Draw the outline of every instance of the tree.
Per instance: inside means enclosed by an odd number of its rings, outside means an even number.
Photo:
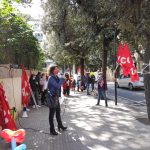
[[[149,19],[150,13],[150,1],[148,0],[129,0],[131,1],[124,0],[126,1],[122,0],[120,1],[116,1],[116,5],[118,12],[118,23],[121,30],[124,34],[124,37],[126,37],[130,43],[136,47],[138,47],[139,44],[142,44],[145,48],[144,59],[143,57],[144,64],[147,64],[148,66],[150,59],[150,49],[149,51],[150,43],[150,17]],[[147,107],[148,117],[150,121],[150,91],[149,93],[150,85],[150,76],[148,72],[150,71],[149,68],[150,67],[147,67],[144,74],[144,75],[145,95]]]
[[[83,73],[85,55],[89,53],[92,40],[91,39],[91,32],[89,31],[92,31],[91,26],[89,26],[90,22],[90,20],[87,15],[82,14],[76,5],[77,4],[72,1],[62,0],[64,1],[59,0],[57,1],[51,0],[46,3],[44,7],[47,14],[44,20],[44,29],[50,33],[52,32],[50,31],[54,31],[59,42],[63,49],[67,51],[71,54],[73,54],[74,57],[79,59],[80,61],[81,66],[82,70],[81,76],[83,77],[84,73],[84,71]],[[86,31],[88,30],[89,32]]]
[[[41,55],[41,50],[37,40],[36,39],[33,35],[33,31],[32,30],[23,18],[19,16],[17,11],[13,8],[11,2],[7,1],[8,0],[3,0],[0,4],[0,27],[1,31],[0,38],[0,52],[1,54],[0,59],[0,63],[9,63],[21,65],[22,63],[26,65],[25,66],[29,67],[33,67],[36,68],[40,66],[39,62],[42,60]]]
[[[103,43],[101,44],[103,45],[101,50],[103,51],[102,54],[102,69],[104,77],[105,79],[106,77],[106,73],[108,62],[107,64],[108,55],[108,51],[112,49],[109,46],[112,41],[114,38],[114,32],[116,32],[117,31],[115,26],[114,26],[116,22],[116,8],[111,6],[115,5],[114,1],[107,1],[107,2],[103,0],[102,1],[96,0],[93,1],[87,0],[80,1],[82,0],[77,0],[77,2],[81,8],[89,17],[92,21],[91,23],[93,31],[93,41],[95,42],[99,36],[101,40],[98,41]]]

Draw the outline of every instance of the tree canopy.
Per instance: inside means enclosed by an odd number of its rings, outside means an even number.
[[[28,26],[27,21],[20,16],[18,11],[14,8],[12,6],[11,2],[7,1],[8,0],[3,0],[0,4],[0,63],[9,63],[16,64],[20,65],[23,64],[28,67],[38,68],[41,65],[39,65],[42,59],[41,50],[37,40],[33,35],[33,31],[29,25]]]

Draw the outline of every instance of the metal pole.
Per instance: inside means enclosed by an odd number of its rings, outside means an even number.
[[[117,84],[116,79],[117,77],[116,70],[114,75],[115,79],[115,105],[117,105]],[[114,44],[115,58],[115,69],[116,67],[116,58],[117,60],[116,53],[116,45],[115,47],[116,43],[116,28],[114,31]]]

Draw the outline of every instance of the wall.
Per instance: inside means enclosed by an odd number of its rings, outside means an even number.
[[[0,65],[0,82],[3,86],[5,91],[5,95],[8,101],[10,108],[15,107],[16,107],[18,113],[19,112],[22,110],[21,100],[22,102],[21,95],[21,81],[22,71],[23,70],[19,69],[10,68],[10,65]],[[31,71],[26,71],[29,76],[30,72]],[[37,71],[33,71],[33,73],[37,74]]]
[[[5,91],[5,95],[9,103],[10,108],[15,107],[16,107],[18,113],[19,112],[20,112],[22,108],[21,105],[21,77],[13,77],[11,78],[6,78],[0,79],[0,83],[2,84]]]

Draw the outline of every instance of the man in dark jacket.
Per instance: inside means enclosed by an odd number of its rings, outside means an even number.
[[[90,95],[89,91],[90,83],[91,85],[91,80],[90,73],[87,73],[86,78],[86,85],[87,91],[87,95]]]
[[[39,100],[39,94],[38,89],[39,91],[38,84],[38,80],[37,82],[36,77],[33,73],[30,77],[29,82],[33,93],[37,104],[39,108],[38,102]],[[34,108],[34,102],[32,96],[31,99],[31,104]]]

